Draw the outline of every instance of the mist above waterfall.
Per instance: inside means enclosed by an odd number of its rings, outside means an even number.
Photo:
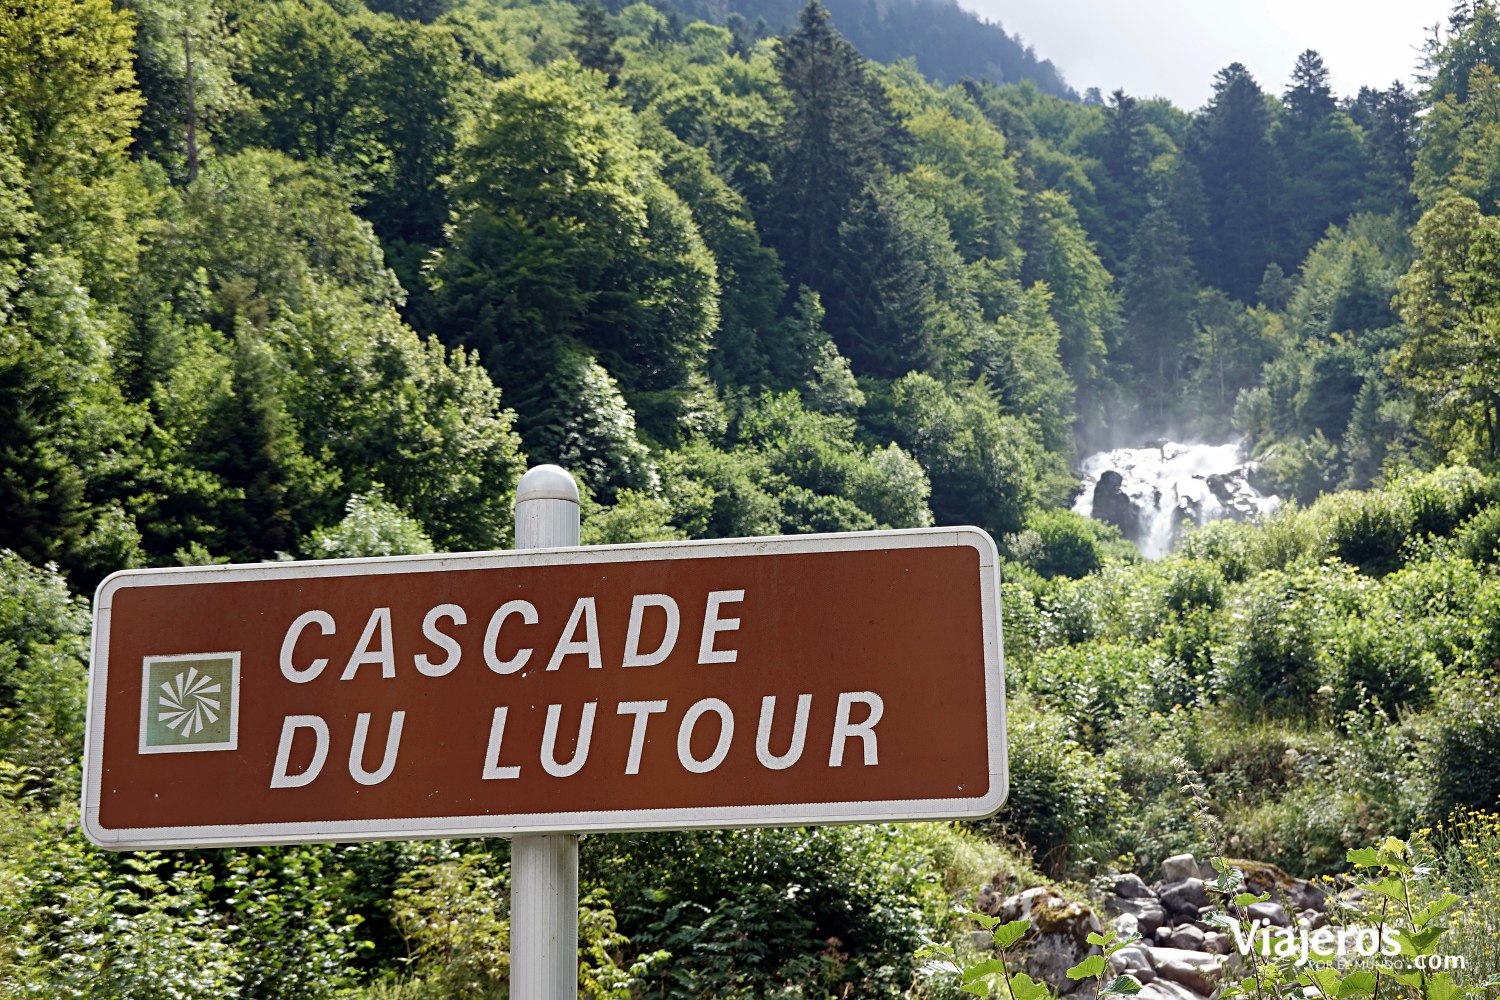
[[[1275,495],[1262,495],[1250,482],[1256,466],[1245,458],[1238,442],[1214,445],[1165,442],[1144,447],[1119,448],[1093,454],[1082,462],[1080,490],[1073,506],[1074,511],[1115,525],[1149,559],[1159,559],[1173,548],[1184,527],[1229,518],[1246,521],[1275,510],[1280,501]]]

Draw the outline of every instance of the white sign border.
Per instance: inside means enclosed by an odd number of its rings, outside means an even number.
[[[522,835],[557,833],[577,834],[968,819],[990,816],[1005,802],[1009,790],[1003,645],[1001,635],[998,552],[991,537],[981,529],[970,526],[712,540],[350,559],[133,570],[114,573],[100,584],[95,597],[81,801],[82,827],[90,842],[113,851]],[[99,823],[102,778],[104,707],[108,685],[108,629],[114,595],[123,588],[263,580],[279,580],[506,567],[634,562],[802,553],[956,547],[972,547],[979,553],[989,788],[982,796],[956,798],[565,812],[519,816],[503,815],[109,829]]]

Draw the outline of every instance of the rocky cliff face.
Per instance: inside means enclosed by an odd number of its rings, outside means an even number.
[[[1275,510],[1280,499],[1260,493],[1252,483],[1257,467],[1243,457],[1238,444],[1206,445],[1159,442],[1148,447],[1118,449],[1089,456],[1082,465],[1082,477],[1073,510],[1117,526],[1124,536],[1135,542],[1147,558],[1160,558],[1173,548],[1184,527],[1226,518],[1248,520]]]

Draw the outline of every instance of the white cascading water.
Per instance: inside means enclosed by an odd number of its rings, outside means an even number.
[[[1242,456],[1239,443],[1214,445],[1165,442],[1148,447],[1116,449],[1091,455],[1082,464],[1081,490],[1073,506],[1075,512],[1115,523],[1148,559],[1160,559],[1173,548],[1183,523],[1203,524],[1226,517],[1247,520],[1274,511],[1280,502],[1277,496],[1262,495],[1248,480],[1255,467]],[[1110,509],[1095,512],[1096,493]],[[1100,481],[1105,480],[1105,491],[1100,495]],[[1110,472],[1120,477],[1117,484]]]

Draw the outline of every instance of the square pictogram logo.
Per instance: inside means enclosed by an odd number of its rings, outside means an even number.
[[[143,660],[143,685],[139,748],[140,753],[183,752],[236,749],[240,656],[238,652],[210,653],[147,657]]]

